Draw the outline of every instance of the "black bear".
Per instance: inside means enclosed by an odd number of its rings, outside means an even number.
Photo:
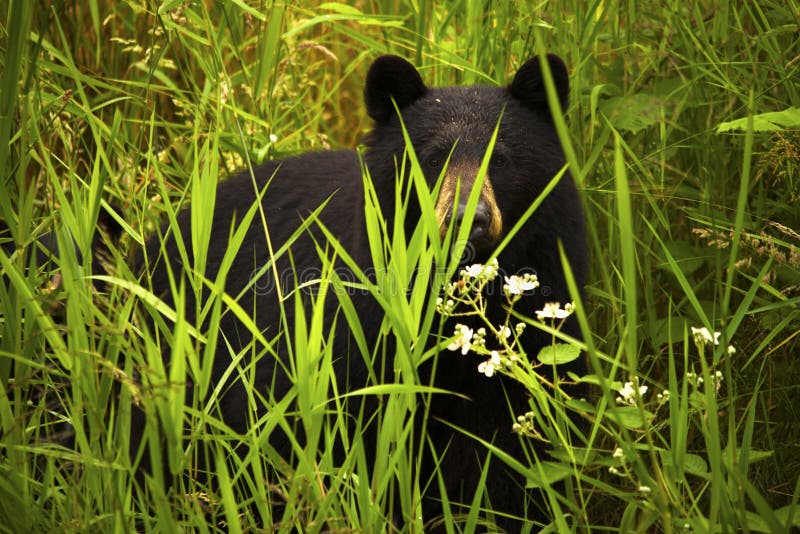
[[[315,215],[339,241],[357,264],[368,270],[371,256],[365,228],[363,166],[369,171],[384,217],[391,222],[395,211],[396,179],[407,148],[403,133],[405,127],[428,183],[433,187],[446,163],[435,211],[444,233],[452,217],[464,217],[470,191],[496,128],[498,133],[469,232],[469,261],[484,262],[564,164],[564,156],[553,123],[539,57],[532,58],[521,67],[508,87],[483,86],[428,88],[413,65],[394,55],[377,58],[368,72],[364,94],[368,115],[375,121],[361,155],[353,150],[325,151],[268,163],[223,182],[217,189],[210,241],[201,275],[213,282],[222,268],[227,270],[224,287],[269,339],[284,325],[293,326],[293,304],[286,305],[281,316],[276,287],[290,293],[308,272],[321,272],[317,243],[326,241],[314,221],[301,230],[289,250],[272,264],[270,256],[300,228],[312,212],[323,206]],[[448,451],[441,460],[441,470],[450,500],[471,503],[487,450],[451,426],[462,428],[516,456],[521,450],[519,436],[511,432],[511,415],[529,410],[527,397],[519,385],[501,377],[486,378],[477,372],[477,361],[444,350],[438,358],[447,371],[436,378],[435,386],[467,396],[435,396],[431,406],[430,441]],[[573,181],[565,176],[497,258],[504,273],[535,272],[548,290],[526,295],[519,309],[530,314],[551,301],[567,302],[569,297],[557,246],[562,243],[579,287],[583,285],[587,268],[586,237],[580,200]],[[179,287],[179,277],[197,273],[192,246],[190,210],[185,210],[177,217],[183,248],[172,233],[150,240],[138,262],[146,265],[153,291],[172,304],[171,287]],[[493,509],[520,518],[526,515],[524,483],[495,458],[485,486]],[[345,389],[366,386],[369,373],[362,355],[353,357],[355,344],[341,316],[332,340],[336,375]],[[227,313],[222,317],[211,381],[218,380],[231,363],[230,354],[253,352],[253,335],[235,313]],[[266,398],[281,398],[291,385],[284,366],[273,357],[259,359],[252,382]],[[220,402],[221,415],[230,427],[243,432],[249,420],[244,385],[231,386]],[[351,296],[368,345],[377,339],[384,310],[367,294]],[[233,261],[223,261],[230,237],[260,197],[260,212],[253,217]],[[549,54],[548,63],[562,108],[568,101],[568,73],[561,59]],[[523,333],[525,350],[533,357],[550,339],[530,327]],[[500,287],[489,292],[489,319],[505,317]],[[191,291],[186,291],[185,316],[192,324],[199,308]],[[281,453],[289,453],[287,437],[276,430],[269,442]],[[437,516],[436,491],[432,490],[424,513]],[[325,301],[327,317],[334,317],[339,304],[334,297]],[[412,205],[406,222],[411,230],[420,218]],[[567,321],[565,332],[578,336],[577,325]],[[499,515],[500,522],[514,530],[520,525]],[[285,348],[278,345],[270,348],[283,360]],[[134,429],[134,442],[144,421],[138,420]],[[583,364],[578,359],[570,369],[580,371]],[[253,273],[262,277],[253,284]]]
[[[112,262],[113,254],[109,245],[118,243],[123,230],[121,226],[111,215],[111,211],[118,211],[117,207],[113,205],[107,208],[101,205],[96,222],[97,231],[93,234],[90,246],[92,271],[93,275],[109,275],[107,265]],[[63,256],[59,250],[58,237],[54,230],[37,235],[22,251],[25,265],[43,269],[53,274],[52,283],[61,276],[57,274],[58,260]],[[13,254],[17,247],[12,238],[11,232],[6,221],[0,219],[0,247],[9,257]],[[83,253],[73,240],[73,248],[75,256],[79,264],[83,263]],[[101,282],[94,281],[95,286],[102,292],[106,286]]]

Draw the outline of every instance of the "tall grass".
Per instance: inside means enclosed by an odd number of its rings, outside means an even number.
[[[269,524],[273,529],[390,531],[393,510],[402,509],[408,531],[423,531],[418,498],[433,481],[412,479],[424,440],[400,414],[423,409],[431,389],[414,377],[417,364],[436,355],[430,344],[415,342],[439,330],[440,319],[417,278],[433,262],[448,263],[426,220],[414,235],[402,235],[367,203],[372,261],[400,278],[341,280],[332,266],[348,255],[333,237],[319,248],[327,267],[307,312],[294,293],[284,298],[301,313],[272,334],[293,348],[297,386],[284,398],[269,399],[269,417],[254,419],[246,435],[236,435],[219,421],[214,400],[224,385],[210,383],[207,357],[221,313],[248,316],[209,279],[174,291],[209,291],[202,330],[160,302],[130,268],[129,256],[191,200],[196,252],[203,254],[203,214],[212,208],[214,185],[233,172],[265,160],[329,147],[354,146],[369,127],[360,98],[369,60],[388,51],[414,60],[429,84],[506,83],[523,59],[546,50],[560,54],[571,67],[572,101],[560,128],[572,175],[583,192],[593,264],[586,300],[576,307],[594,388],[591,399],[563,401],[532,388],[538,405],[531,424],[553,444],[554,454],[533,462],[507,461],[543,491],[557,531],[785,531],[800,524],[797,398],[800,381],[800,234],[798,4],[794,2],[568,2],[516,3],[378,1],[351,5],[266,2],[128,3],[96,0],[42,4],[13,0],[3,10],[0,88],[0,241],[0,528],[4,531],[242,531]],[[388,298],[385,328],[404,341],[393,361],[400,372],[386,383],[382,348],[359,343],[356,352],[375,367],[374,383],[364,391],[339,391],[330,374],[332,356],[324,339],[322,302],[350,283]],[[182,473],[198,454],[213,458],[214,478],[182,477],[171,490],[159,476],[139,481],[127,452],[134,404],[157,413],[168,432],[146,429],[172,473]],[[346,431],[343,404],[379,395],[377,462],[367,458],[360,434]],[[107,209],[123,228],[105,279],[92,278],[90,258],[98,220]],[[61,253],[52,272],[35,269],[27,253],[39,235],[55,231]],[[283,463],[265,438],[278,427],[290,436],[301,426],[305,439],[294,443],[291,465]],[[360,320],[344,301],[337,317],[359,335]],[[476,502],[461,527],[478,531],[485,516]],[[252,380],[252,369],[232,363],[228,380]],[[572,416],[588,422],[571,434],[560,431]],[[171,346],[172,364],[166,369],[161,359],[162,343]],[[382,291],[381,283],[414,288],[410,293]],[[197,396],[180,387],[188,376],[197,382]],[[335,443],[345,443],[346,458],[333,457]],[[459,513],[455,499],[445,510],[446,520]],[[444,284],[456,267],[436,271]]]

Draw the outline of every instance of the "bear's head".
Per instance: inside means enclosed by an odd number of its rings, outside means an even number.
[[[502,117],[470,231],[471,260],[483,261],[564,164],[564,156],[554,128],[539,57],[530,58],[519,70],[508,87],[477,86],[436,88],[428,88],[413,65],[398,56],[382,56],[373,63],[368,73],[364,95],[368,114],[375,122],[375,127],[365,140],[367,147],[365,158],[373,177],[394,176],[405,147],[399,112],[427,181],[433,187],[446,164],[446,169],[435,211],[443,234],[454,215],[460,221],[494,131]],[[556,55],[548,55],[547,59],[562,109],[567,106],[569,87],[567,68]]]

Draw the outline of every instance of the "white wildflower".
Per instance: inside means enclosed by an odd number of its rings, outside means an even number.
[[[506,340],[510,337],[512,333],[511,329],[507,326],[503,325],[500,325],[497,332],[497,336],[500,341],[505,340]]]
[[[636,405],[636,398],[641,398],[646,392],[649,386],[640,386],[636,387],[633,382],[626,382],[619,391],[620,396],[616,399],[619,404]]]
[[[493,280],[498,275],[499,269],[499,265],[496,259],[494,259],[486,264],[477,263],[467,266],[460,271],[461,278],[465,280],[476,279]]]
[[[536,430],[535,425],[535,414],[530,411],[517,417],[516,421],[512,426],[512,430],[517,433],[529,436],[540,440],[544,440],[539,431]]]
[[[497,258],[491,260],[488,264],[486,264],[484,269],[483,276],[486,280],[493,280],[498,276],[499,272],[499,264]]]
[[[718,345],[719,343],[719,337],[721,336],[721,332],[714,332],[712,336],[711,332],[705,327],[699,328],[691,327],[692,335],[696,344],[701,345],[709,344]]]
[[[462,324],[457,324],[455,328],[455,334],[456,338],[448,345],[447,349],[451,351],[461,350],[462,355],[466,355],[471,346],[473,335],[473,330],[470,328]]]
[[[460,272],[461,277],[467,279],[480,277],[479,276],[483,273],[485,268],[484,264],[476,263],[463,268]]]
[[[485,342],[486,330],[484,327],[480,327],[474,334],[472,338],[472,345],[477,347],[481,347],[485,346]]]
[[[624,458],[624,452],[622,448],[618,447],[614,449],[613,458],[621,459]]]
[[[503,287],[504,294],[509,295],[521,295],[528,291],[535,289],[539,286],[537,276],[530,273],[527,273],[522,276],[514,275],[504,277],[505,283]]]
[[[723,374],[721,371],[717,370],[714,375],[714,386],[717,393],[720,389],[723,378]]]
[[[651,491],[652,491],[650,487],[645,485],[641,485],[638,487],[638,491],[641,493],[645,493],[646,494],[651,493]]]
[[[489,360],[481,363],[478,367],[478,371],[488,377],[492,377],[495,371],[495,368],[501,366],[501,359],[497,351],[492,351]]]
[[[535,311],[537,317],[539,320],[550,319],[563,319],[569,316],[575,308],[572,303],[565,305],[564,309],[560,309],[560,303],[557,302],[545,303],[544,309]]]

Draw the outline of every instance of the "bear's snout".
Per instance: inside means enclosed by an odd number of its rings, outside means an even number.
[[[477,166],[468,166],[455,164],[447,171],[436,205],[436,212],[440,227],[440,236],[445,236],[452,222],[457,233],[467,216],[467,208],[470,195],[475,185],[475,177],[477,173]],[[499,242],[501,236],[503,224],[502,214],[497,204],[489,176],[486,176],[481,185],[480,196],[471,220],[471,226],[468,236],[471,251],[480,255],[488,254]]]
[[[493,246],[497,244],[497,238],[500,236],[492,234],[492,209],[488,202],[481,198],[476,206],[468,238],[472,248],[478,251],[488,253]],[[457,232],[465,218],[467,207],[467,202],[464,198],[459,204],[458,208],[455,213],[456,218],[455,223]],[[445,217],[444,226],[445,230],[449,226],[453,212],[449,211]]]

